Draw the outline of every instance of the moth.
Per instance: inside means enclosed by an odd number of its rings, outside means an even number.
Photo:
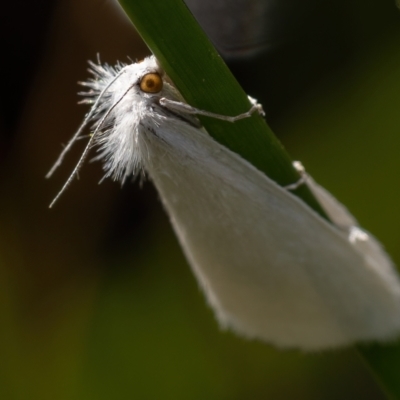
[[[248,338],[256,338],[281,348],[295,348],[310,351],[334,348],[359,342],[393,340],[400,333],[400,287],[398,275],[392,262],[376,239],[360,228],[352,215],[330,194],[307,175],[300,164],[295,164],[303,176],[302,183],[308,185],[333,223],[322,218],[288,189],[280,186],[244,159],[214,140],[201,125],[196,114],[233,122],[262,112],[262,107],[251,98],[248,112],[235,117],[226,117],[197,109],[187,104],[152,55],[139,63],[110,65],[90,64],[93,78],[82,84],[88,88],[84,100],[91,108],[84,121],[49,173],[50,177],[87,124],[92,124],[92,133],[86,148],[67,182],[52,204],[76,175],[91,148],[96,146],[107,177],[123,182],[145,171],[157,189],[188,261],[220,325]]]

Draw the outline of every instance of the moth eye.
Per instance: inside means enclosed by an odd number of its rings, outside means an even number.
[[[155,73],[150,73],[143,76],[140,82],[140,88],[143,92],[150,93],[155,93],[160,92],[163,86],[163,82],[161,77],[159,74]]]

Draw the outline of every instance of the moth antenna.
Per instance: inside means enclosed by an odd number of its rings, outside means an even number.
[[[132,84],[129,87],[121,96],[107,111],[100,121],[90,138],[79,160],[74,169],[65,183],[61,189],[53,200],[49,206],[49,208],[53,208],[52,207],[63,193],[72,181],[72,180],[79,172],[88,154],[95,137],[103,125],[105,121],[110,114],[113,110],[133,87],[136,83]],[[74,134],[74,139],[76,136]]]
[[[93,116],[95,112],[98,105],[105,93],[114,82],[119,78],[121,74],[125,72],[125,69],[122,69],[105,87],[100,93],[89,112],[85,117],[84,120],[68,143],[63,149],[60,155],[52,167],[46,175],[46,179],[50,178],[53,174],[56,169],[61,165],[64,158],[66,154],[71,148],[90,120]]]
[[[93,141],[94,135],[89,139],[89,140],[78,162],[73,171],[65,183],[62,188],[58,193],[49,206],[49,208],[51,208],[66,189],[68,187],[72,180],[78,173],[87,155]]]

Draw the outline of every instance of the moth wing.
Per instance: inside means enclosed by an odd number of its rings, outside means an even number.
[[[371,260],[360,249],[349,242],[346,234],[324,220],[299,199],[267,177],[242,158],[216,142],[205,132],[176,119],[158,121],[154,118],[143,123],[139,137],[143,162],[161,197],[188,260],[220,324],[250,338],[257,338],[280,347],[313,350],[342,346],[358,341],[391,339],[400,333],[400,287],[397,275],[388,260],[384,266]]]

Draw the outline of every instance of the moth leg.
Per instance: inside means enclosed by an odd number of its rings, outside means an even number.
[[[292,190],[296,189],[304,183],[307,184],[310,189],[333,223],[338,229],[347,234],[347,237],[350,243],[354,244],[362,242],[367,242],[370,240],[368,233],[358,226],[356,221],[354,219],[348,212],[332,195],[315,183],[305,170],[304,166],[298,161],[294,161],[293,164],[294,168],[298,171],[301,177],[298,181],[291,185],[286,186],[287,189]]]
[[[360,228],[356,226],[351,226],[349,229],[349,233],[348,238],[351,244],[352,243],[361,242],[365,242],[369,240],[369,236],[365,231]]]
[[[285,189],[290,190],[290,191],[295,190],[301,186],[301,185],[306,184],[308,177],[304,167],[300,161],[294,161],[293,163],[293,167],[298,171],[300,175],[300,179],[297,181],[291,184],[284,186]]]
[[[243,113],[236,116],[227,116],[210,112],[196,108],[191,106],[186,103],[175,101],[165,98],[161,98],[159,101],[160,105],[170,110],[188,114],[196,115],[200,115],[214,118],[234,123],[239,120],[250,117],[255,112],[263,116],[265,114],[261,104],[257,103],[258,102],[254,99],[249,96],[249,100],[252,105],[249,111]]]

